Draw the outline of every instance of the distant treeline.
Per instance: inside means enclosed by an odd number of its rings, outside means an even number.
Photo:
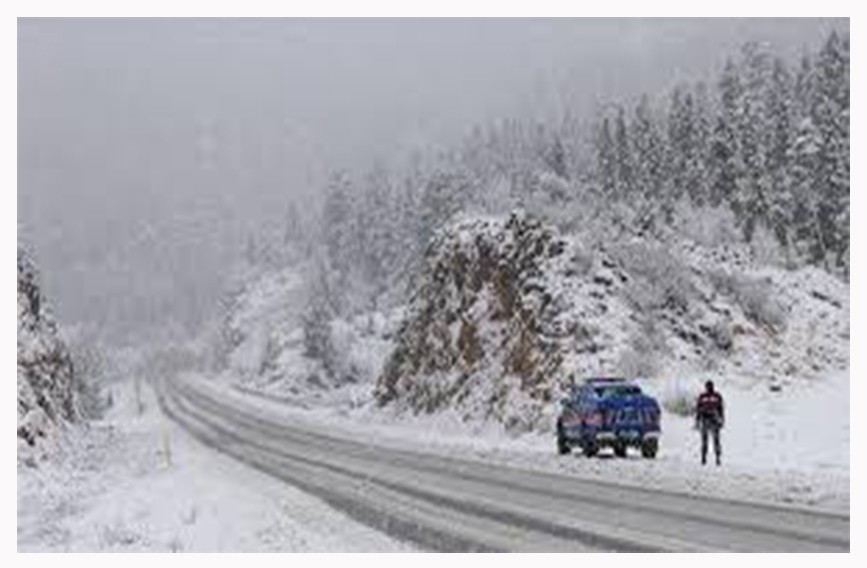
[[[832,32],[816,55],[804,55],[795,69],[757,43],[746,43],[738,60],[728,60],[714,87],[699,84],[675,88],[663,108],[654,108],[645,95],[630,113],[621,107],[602,117],[597,128],[595,180],[612,199],[647,199],[668,217],[677,201],[686,197],[695,205],[729,206],[748,243],[759,226],[771,230],[781,245],[804,262],[848,272],[849,236],[849,39]]]
[[[331,311],[341,312],[365,302],[374,304],[411,274],[435,230],[460,210],[499,213],[505,208],[537,202],[562,203],[564,209],[593,200],[606,206],[629,209],[633,221],[647,231],[672,225],[677,209],[729,209],[743,241],[750,243],[760,231],[772,235],[792,266],[811,264],[848,276],[849,264],[849,38],[832,32],[817,53],[805,55],[794,65],[754,42],[744,45],[738,57],[726,63],[715,84],[685,84],[660,97],[641,96],[634,105],[605,104],[590,121],[566,116],[557,124],[540,125],[514,119],[474,130],[461,146],[443,155],[422,157],[399,173],[377,166],[364,175],[335,174],[328,185],[319,229],[312,246],[321,248],[320,280]],[[297,234],[299,212],[290,209],[286,235]]]

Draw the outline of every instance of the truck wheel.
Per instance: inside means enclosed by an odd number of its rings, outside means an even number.
[[[654,438],[650,438],[643,441],[641,447],[641,453],[644,458],[652,459],[655,458],[658,450],[658,440]]]
[[[614,449],[614,453],[616,457],[622,458],[626,457],[627,453],[627,447],[625,443],[621,442],[616,442],[613,447]]]
[[[587,457],[594,457],[598,453],[599,447],[595,440],[591,441],[587,440],[582,443],[582,448],[583,454]]]
[[[557,450],[559,455],[564,455],[570,453],[571,449],[563,434],[562,429],[558,423],[557,434]]]

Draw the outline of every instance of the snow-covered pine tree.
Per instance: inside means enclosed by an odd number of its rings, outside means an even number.
[[[801,119],[796,129],[792,146],[789,151],[791,189],[794,203],[793,210],[793,249],[798,258],[812,264],[824,266],[827,258],[827,251],[819,220],[818,211],[822,195],[818,186],[817,172],[820,158],[821,136],[811,117],[807,116]]]
[[[291,201],[287,207],[284,223],[283,238],[283,244],[287,245],[291,243],[297,243],[302,240],[304,233],[297,207],[295,202]]]
[[[702,205],[707,201],[708,185],[707,161],[709,130],[709,123],[705,90],[704,85],[698,85],[694,92],[684,86],[677,87],[673,93],[668,118],[668,130],[671,177],[671,192],[666,202],[666,211],[671,212],[674,203],[687,196],[694,204]]]
[[[389,284],[389,276],[397,270],[398,262],[398,250],[401,245],[400,236],[398,201],[393,198],[394,192],[388,173],[383,167],[376,167],[366,176],[363,207],[366,211],[365,220],[368,224],[364,248],[361,252],[363,261],[363,274],[373,287],[374,297],[370,299],[375,302]]]
[[[432,236],[439,227],[461,209],[469,189],[466,180],[459,173],[441,170],[434,173],[424,184],[419,204],[418,244],[421,251],[425,251]]]
[[[672,93],[667,118],[668,155],[667,160],[670,173],[669,183],[666,190],[662,196],[662,206],[666,222],[672,222],[675,205],[679,200],[690,195],[692,191],[691,185],[694,174],[694,157],[696,138],[693,111],[693,101],[692,96],[684,86],[677,86]]]
[[[782,59],[775,58],[768,91],[767,109],[771,128],[767,160],[771,181],[771,186],[768,196],[768,221],[770,229],[784,250],[788,251],[793,226],[794,210],[794,201],[792,191],[792,168],[790,162],[790,149],[793,144],[793,89],[791,77]]]
[[[353,237],[352,233],[354,214],[351,209],[350,194],[350,183],[348,175],[343,171],[333,174],[327,186],[322,218],[322,230],[329,264],[336,272],[344,277],[348,274],[353,256]]]
[[[793,115],[796,128],[801,124],[802,120],[809,118],[812,120],[814,116],[814,105],[816,101],[816,77],[812,60],[806,52],[801,58],[798,70],[796,74],[793,86]]]
[[[310,290],[308,300],[308,308],[302,316],[302,326],[305,352],[305,356],[321,361],[326,372],[331,374],[335,355],[331,335],[330,322],[341,310],[338,290],[332,280],[333,272],[327,264],[327,260],[320,259],[314,267],[314,271],[310,279]]]
[[[604,117],[601,121],[596,139],[596,154],[597,158],[596,169],[596,177],[603,196],[612,199],[616,198],[617,190],[617,177],[616,154],[609,121],[608,117]]]
[[[844,268],[842,260],[849,247],[849,78],[849,63],[848,42],[844,42],[836,32],[832,32],[819,53],[816,66],[816,81],[814,112],[814,119],[821,138],[817,177],[818,186],[822,196],[818,212],[820,227],[829,253],[833,256],[827,261],[835,268]]]
[[[631,124],[634,155],[636,192],[648,200],[654,200],[658,198],[662,187],[662,180],[664,173],[664,142],[655,116],[647,95],[643,95],[636,106],[634,119]]]
[[[68,348],[61,336],[51,310],[43,294],[38,271],[27,249],[19,241],[17,260],[17,393],[18,422],[17,435],[20,441],[29,446],[36,446],[40,439],[65,422],[75,422],[81,418],[79,395],[79,378],[75,373]]]
[[[420,180],[411,172],[406,174],[400,187],[396,187],[396,202],[395,207],[398,220],[398,229],[395,237],[398,243],[395,273],[392,278],[399,279],[413,273],[417,262],[421,255],[421,250],[419,246],[421,230],[420,194],[419,189]]]
[[[772,185],[768,161],[768,152],[770,145],[769,121],[767,105],[770,70],[770,62],[769,55],[765,47],[754,42],[749,42],[743,46],[744,91],[741,100],[741,121],[739,126],[741,158],[744,165],[744,176],[739,185],[736,200],[738,201],[739,219],[744,236],[748,242],[752,240],[753,233],[759,224],[768,225],[768,198]]]
[[[726,204],[731,207],[736,216],[740,213],[738,202],[735,197],[743,175],[743,166],[741,155],[739,130],[741,118],[743,90],[739,71],[734,63],[730,59],[726,63],[718,84],[720,108],[712,130],[709,157],[710,187],[710,201],[712,206]]]
[[[711,123],[710,114],[710,104],[708,99],[707,86],[703,83],[697,83],[693,94],[688,101],[687,107],[691,109],[692,123],[692,144],[689,151],[687,164],[686,177],[687,185],[692,202],[701,207],[707,203],[709,191],[708,155],[709,151]]]
[[[615,193],[618,199],[623,199],[629,201],[632,196],[634,189],[634,170],[632,153],[629,138],[624,111],[622,107],[618,107],[615,125],[615,150],[614,154],[616,179],[616,189]]]
[[[565,179],[569,178],[567,162],[567,157],[565,149],[561,139],[558,135],[554,135],[550,141],[545,146],[545,151],[543,155],[543,159],[547,167],[556,175],[561,178]]]

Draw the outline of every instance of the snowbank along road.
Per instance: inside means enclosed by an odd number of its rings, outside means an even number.
[[[195,379],[178,379],[159,386],[161,403],[166,413],[203,442],[317,496],[361,522],[426,549],[444,551],[849,551],[849,516],[825,512],[698,497],[497,466],[472,461],[385,447],[367,439],[353,439],[330,432],[319,432],[291,420],[279,420],[227,401]]]

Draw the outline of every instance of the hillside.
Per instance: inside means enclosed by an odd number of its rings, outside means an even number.
[[[714,376],[724,384],[765,382],[778,388],[829,371],[848,368],[849,336],[848,285],[812,267],[793,271],[759,265],[746,247],[705,247],[684,239],[668,243],[635,236],[587,248],[588,234],[562,234],[519,212],[506,219],[466,219],[442,230],[433,243],[394,348],[376,385],[377,403],[418,413],[432,413],[453,408],[469,421],[495,421],[515,430],[548,429],[551,422],[552,400],[570,380],[595,375],[627,375],[667,380]]]

